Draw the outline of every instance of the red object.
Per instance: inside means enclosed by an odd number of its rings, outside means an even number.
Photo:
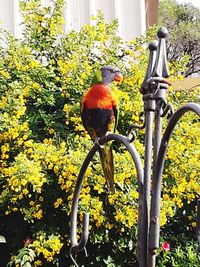
[[[94,84],[84,95],[82,101],[82,109],[83,109],[85,105],[86,108],[93,109],[97,108],[100,109],[112,109],[114,105],[115,106],[117,105],[116,100],[114,95],[109,87],[109,86],[102,84],[104,83],[100,83],[98,84]]]
[[[162,249],[165,251],[169,251],[170,249],[170,244],[167,242],[163,242],[162,245]]]

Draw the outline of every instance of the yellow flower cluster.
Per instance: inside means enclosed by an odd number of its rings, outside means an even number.
[[[57,5],[57,9],[55,10],[51,5],[43,6],[41,5],[40,1],[30,1],[26,2],[24,1],[20,1],[20,5],[21,9],[23,12],[23,18],[29,26],[31,29],[36,28],[37,28],[38,33],[41,34],[47,30],[49,31],[49,36],[53,37],[63,33],[63,27],[64,22],[63,18],[61,14],[62,11],[58,8],[58,2]],[[60,1],[61,7],[63,2],[64,1]],[[34,11],[37,10],[37,12]]]
[[[180,122],[176,127],[174,133],[171,138],[167,154],[166,163],[167,161],[167,167],[164,173],[163,190],[164,191],[161,209],[161,225],[164,225],[167,221],[167,216],[172,217],[175,213],[177,207],[182,208],[185,201],[189,204],[193,201],[199,196],[200,184],[199,171],[200,173],[200,166],[199,162],[200,156],[200,148],[199,123],[194,114],[190,113],[184,116]],[[191,98],[195,99],[197,94],[198,89],[186,95],[185,98]],[[182,93],[182,97],[185,95]],[[174,95],[174,92],[171,93]]]
[[[39,232],[38,234],[37,232],[37,237],[35,241],[34,241],[32,245],[38,257],[41,255],[49,262],[52,262],[56,255],[59,254],[61,249],[63,245],[63,242],[61,242],[61,237],[58,235],[53,235],[53,234],[48,236],[47,234],[43,232]]]
[[[67,78],[70,74],[71,72],[76,71],[77,67],[78,67],[77,65],[78,61],[77,63],[77,59],[74,55],[71,60],[66,61],[65,59],[59,59],[57,62],[58,65],[63,76]],[[69,80],[68,81],[69,83]]]

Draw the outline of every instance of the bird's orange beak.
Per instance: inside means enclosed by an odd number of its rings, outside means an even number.
[[[121,73],[117,73],[115,76],[114,80],[118,82],[122,81],[123,79],[123,75]]]

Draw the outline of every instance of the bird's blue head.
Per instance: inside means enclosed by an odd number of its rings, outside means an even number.
[[[115,68],[111,66],[105,66],[103,67],[95,73],[95,76],[93,80],[93,83],[103,83],[107,85],[109,85],[111,82],[116,81],[120,82],[123,78],[123,77],[119,69]]]

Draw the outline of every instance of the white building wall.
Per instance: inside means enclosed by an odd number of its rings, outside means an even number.
[[[14,33],[14,13],[13,0],[5,0],[7,1],[0,0],[0,25],[4,28],[2,29],[7,29],[13,33]]]
[[[101,10],[104,12],[106,20],[110,22],[114,19],[119,19],[119,32],[120,36],[127,40],[132,39],[132,38],[145,32],[146,28],[145,11],[145,0],[66,0],[66,6],[64,11],[65,23],[65,33],[72,29],[79,30],[82,25],[86,23],[88,24],[92,24],[91,16],[96,14],[97,10]],[[19,11],[19,0],[0,0],[0,26],[4,29],[8,30],[15,36],[19,38],[21,37],[21,29],[19,26],[21,19]],[[44,4],[48,4],[49,0],[40,0]]]

